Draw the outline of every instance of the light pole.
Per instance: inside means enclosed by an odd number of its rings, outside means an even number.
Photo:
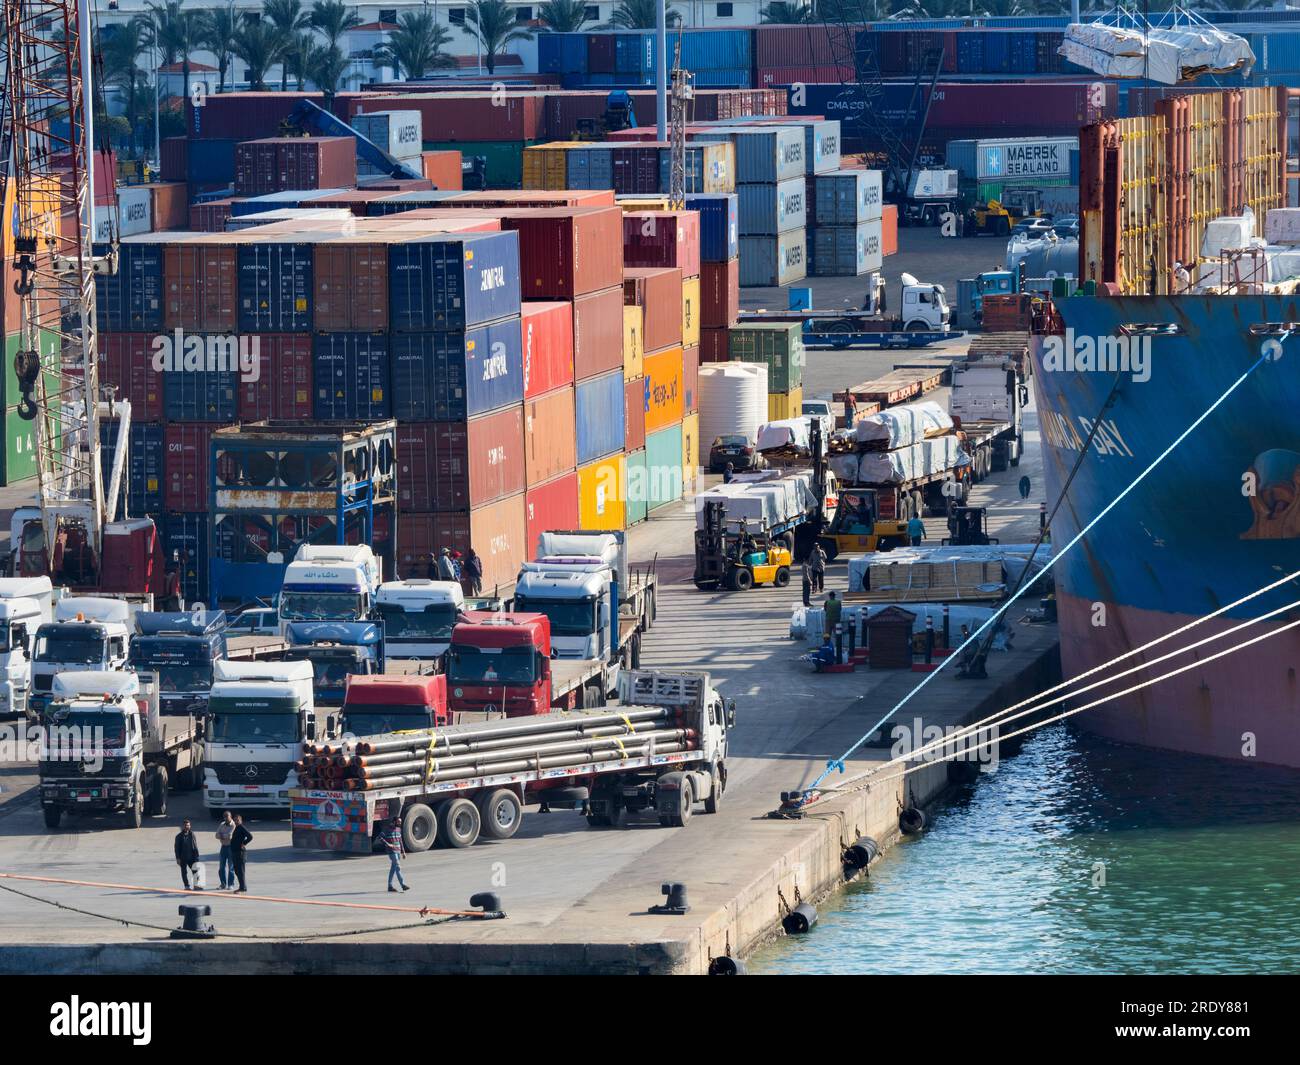
[[[656,38],[657,52],[656,75],[656,108],[657,140],[661,142],[667,140],[667,100],[666,29],[666,8],[668,0],[657,0],[656,9]]]

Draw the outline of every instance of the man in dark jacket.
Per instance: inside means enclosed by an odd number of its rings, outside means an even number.
[[[481,595],[483,571],[481,559],[471,546],[468,551],[466,560],[463,567],[463,584],[465,593],[471,596],[477,596]]]
[[[245,875],[246,847],[253,837],[251,833],[245,826],[241,814],[235,813],[234,818],[235,828],[230,841],[231,858],[234,871],[240,886],[234,893],[247,893],[246,879]]]
[[[187,890],[192,889],[189,877],[190,871],[198,865],[200,858],[197,842],[192,830],[191,820],[185,819],[181,829],[174,838],[174,853],[176,862],[180,868],[183,886]],[[197,882],[196,876],[195,890],[203,890]]]

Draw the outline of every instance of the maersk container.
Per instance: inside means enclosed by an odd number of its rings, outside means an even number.
[[[815,222],[817,226],[853,226],[882,217],[882,176],[879,170],[847,170],[819,176],[815,179]]]
[[[682,494],[682,427],[680,423],[646,435],[646,472],[643,490],[649,512],[680,499]]]
[[[423,150],[421,112],[408,110],[390,110],[355,115],[351,121],[352,128],[395,159],[406,160],[419,156]]]
[[[744,287],[773,286],[785,285],[807,276],[807,260],[806,229],[796,229],[774,236],[740,237],[740,284]]]
[[[240,243],[238,250],[239,328],[241,332],[309,332],[313,323],[313,244],[251,239]]]
[[[422,332],[430,330],[462,330],[482,323],[518,315],[520,304],[519,265],[519,241],[517,233],[503,232],[468,236],[452,235],[432,237],[392,245],[389,254],[389,289],[391,329],[396,332]]]
[[[805,175],[804,131],[796,127],[778,126],[731,126],[722,130],[696,134],[696,140],[732,140],[735,146],[737,183],[773,183]]]
[[[739,228],[738,199],[735,193],[721,194],[693,194],[686,197],[687,207],[698,212],[700,225],[701,257],[702,262],[724,262],[736,257],[739,250]]]
[[[805,142],[806,173],[810,175],[833,172],[839,169],[841,164],[841,123],[837,119],[803,123]]]
[[[459,420],[522,401],[524,393],[524,374],[520,318],[514,317],[465,331],[445,331],[411,334],[392,334],[391,343],[393,405],[394,417],[404,421],[432,421]]]
[[[1078,136],[1063,137],[1028,137],[949,141],[946,150],[948,168],[958,170],[962,178],[982,181],[1022,181],[1033,178],[1070,178],[1070,152],[1079,148]]]
[[[881,219],[877,219],[854,227],[820,227],[813,231],[812,273],[816,276],[859,276],[882,269]]]
[[[624,377],[621,369],[576,384],[575,411],[578,464],[584,464],[623,450],[625,441],[624,410]]]
[[[95,274],[97,323],[100,330],[115,332],[157,332],[163,328],[164,277],[163,270],[163,249],[159,244],[136,238],[126,238],[119,245],[118,268],[115,274]]]
[[[739,187],[738,194],[740,232],[742,236],[771,236],[805,227],[807,223],[807,198],[805,178],[799,177],[775,184],[747,184]]]
[[[317,419],[338,419],[370,421],[391,417],[389,336],[383,333],[340,332],[317,334],[313,341],[313,416]]]
[[[236,368],[220,369],[206,367],[202,369],[168,369],[163,375],[164,410],[168,420],[178,422],[229,422],[237,420],[236,410],[239,372]]]

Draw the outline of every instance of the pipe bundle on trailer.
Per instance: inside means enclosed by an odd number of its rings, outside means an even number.
[[[676,710],[665,708],[629,708],[624,711],[577,715],[561,714],[499,722],[465,724],[434,730],[408,732],[396,735],[364,737],[345,745],[310,745],[299,768],[301,786],[310,788],[375,790],[501,774],[532,771],[643,757],[650,753],[669,753],[693,749],[699,744],[696,731],[678,726]]]

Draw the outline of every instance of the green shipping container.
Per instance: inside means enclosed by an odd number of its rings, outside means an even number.
[[[460,151],[463,157],[482,156],[486,162],[486,181],[488,189],[518,189],[522,187],[523,152],[526,147],[543,142],[535,141],[430,142],[425,140],[423,147],[425,151]]]
[[[0,471],[0,485],[7,486],[36,476],[36,441],[37,421],[21,419],[15,407],[8,407],[3,412],[4,443],[3,456],[3,467]]]
[[[646,519],[648,512],[648,505],[646,489],[648,473],[646,450],[641,450],[626,455],[628,494],[626,509],[626,522],[629,526]]]
[[[768,393],[788,393],[801,386],[805,352],[801,322],[767,322],[733,326],[729,331],[729,354],[731,360],[765,364],[768,369]]]
[[[647,510],[652,512],[657,508],[680,499],[682,495],[682,425],[678,423],[669,427],[647,435],[646,440],[645,458],[647,469],[644,492],[647,498]],[[629,481],[629,496],[633,492]]]
[[[14,364],[14,360],[20,344],[21,334],[17,332],[11,332],[6,337],[4,360],[3,395],[0,395],[0,405],[5,409],[15,407],[21,398],[18,387]],[[42,329],[40,344],[42,361],[48,366],[53,363],[58,347],[58,336],[50,331]],[[55,379],[53,375],[47,375],[46,386],[48,391],[55,388]]]

